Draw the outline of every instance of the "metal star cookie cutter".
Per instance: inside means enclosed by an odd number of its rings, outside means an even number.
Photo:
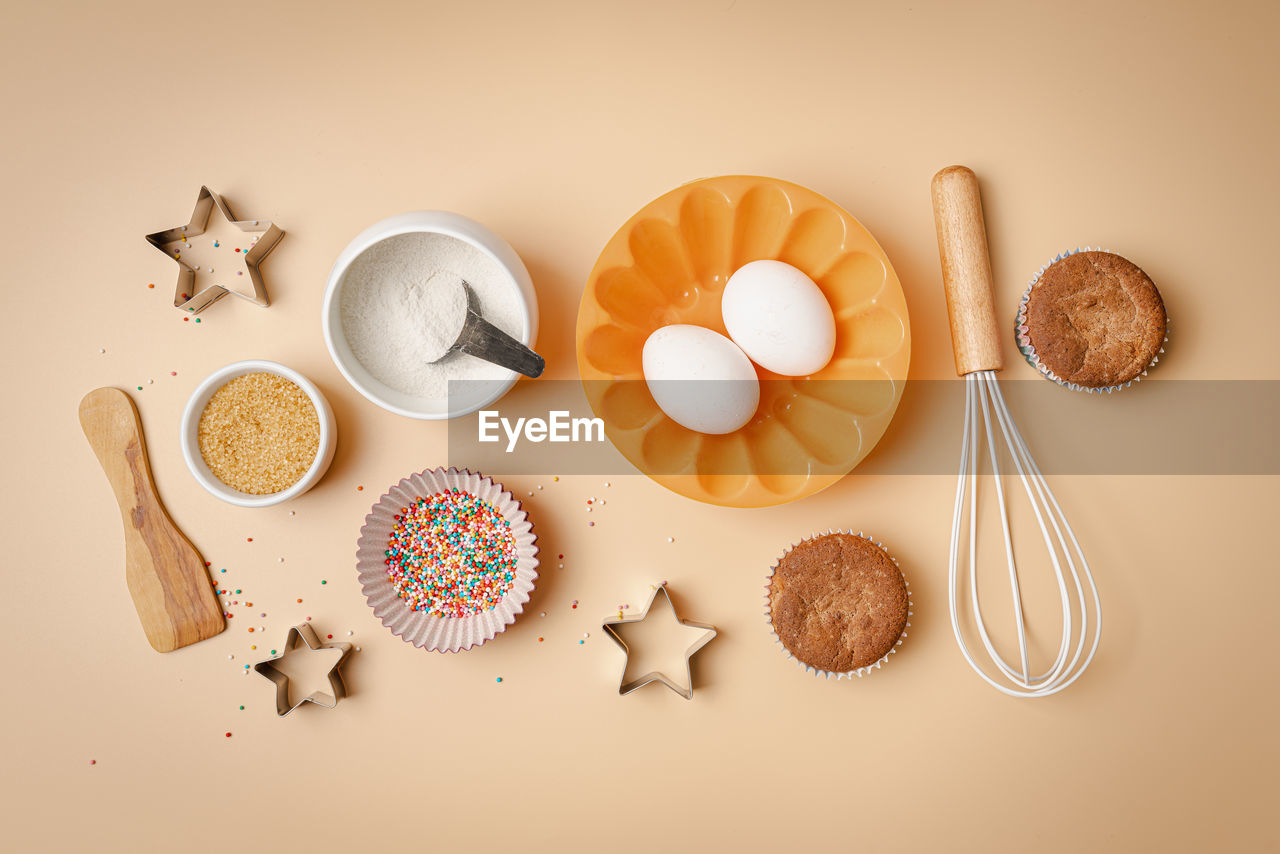
[[[351,651],[353,645],[343,642],[322,643],[311,625],[301,624],[290,628],[280,653],[267,660],[254,664],[254,670],[276,684],[276,702],[277,714],[282,717],[307,702],[331,709],[336,707],[339,700],[347,694],[340,669]],[[280,660],[297,647],[300,638],[311,651],[334,649],[341,650],[341,654],[327,675],[332,694],[317,690],[295,702],[290,702],[289,677],[277,668],[273,662]]]
[[[146,235],[147,242],[178,263],[180,269],[175,290],[174,306],[190,314],[196,314],[229,293],[250,301],[262,307],[268,306],[270,301],[259,270],[260,263],[284,235],[284,231],[270,222],[259,220],[236,220],[224,200],[202,185],[190,222],[185,225]],[[257,241],[243,253],[243,261],[248,271],[253,290],[252,294],[240,292],[219,284],[210,284],[197,293],[195,289],[196,271],[179,257],[171,254],[165,247],[191,236],[198,236],[205,231],[215,206],[227,221],[247,234],[258,234]]]
[[[699,650],[717,636],[717,630],[713,625],[682,619],[676,610],[664,583],[656,586],[640,616],[606,620],[601,627],[614,642],[618,644],[629,659],[630,648],[614,628],[615,626],[642,622],[647,618],[654,603],[660,594],[665,598],[671,613],[680,625],[690,628],[698,628],[706,630],[705,634],[689,647],[685,653],[686,687],[678,685],[662,672],[655,670],[637,677],[630,681],[626,681],[626,662],[623,668],[618,695],[626,695],[652,682],[659,682],[689,701],[693,696],[693,686],[691,659]]]

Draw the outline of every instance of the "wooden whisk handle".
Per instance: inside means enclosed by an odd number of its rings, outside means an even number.
[[[950,166],[938,172],[931,181],[933,210],[957,373],[963,375],[982,370],[1000,370],[1003,366],[994,301],[994,290],[978,182],[972,170],[962,166]]]

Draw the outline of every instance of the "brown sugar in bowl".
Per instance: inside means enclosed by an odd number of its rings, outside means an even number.
[[[830,531],[807,538],[789,549],[773,567],[766,590],[766,611],[776,640],[803,668],[818,675],[842,677],[861,676],[882,666],[906,636],[912,609],[908,585],[897,564],[879,543],[860,533]]]
[[[1112,390],[1129,385],[1157,362],[1167,335],[1167,316],[1161,295],[1150,277],[1138,266],[1117,254],[1087,249],[1058,256],[1033,279],[1020,304],[1016,328],[1019,346],[1027,360],[1050,379],[1072,388],[1093,391]]]
[[[224,366],[206,377],[190,396],[182,415],[180,431],[180,443],[183,457],[192,476],[211,494],[228,503],[243,507],[265,507],[291,500],[313,487],[325,474],[334,456],[337,439],[336,422],[331,407],[317,386],[298,372],[281,364],[266,360],[245,360]],[[298,478],[295,467],[283,478],[292,484],[278,491],[258,493],[240,491],[222,480],[210,466],[204,455],[201,438],[201,422],[206,409],[216,393],[234,379],[255,374],[268,374],[280,378],[305,393],[318,421],[318,433],[314,454]],[[268,473],[266,487],[279,485],[271,482],[277,473]]]

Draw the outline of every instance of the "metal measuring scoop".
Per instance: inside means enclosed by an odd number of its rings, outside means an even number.
[[[462,277],[452,274],[437,274],[431,278],[440,278],[434,286],[442,288],[462,288],[465,294],[466,314],[456,340],[440,357],[431,362],[437,362],[454,352],[462,352],[533,378],[540,376],[545,366],[545,359],[483,318],[479,311],[478,300],[472,288]]]

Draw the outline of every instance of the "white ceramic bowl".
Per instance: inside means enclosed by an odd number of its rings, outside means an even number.
[[[345,337],[341,319],[341,292],[349,266],[358,256],[375,243],[397,235],[418,232],[444,234],[466,242],[492,257],[506,272],[521,313],[522,325],[519,340],[531,349],[535,344],[538,323],[537,301],[529,273],[514,249],[495,232],[462,215],[445,211],[419,211],[394,216],[376,223],[359,234],[338,256],[328,279],[322,306],[322,322],[325,341],[334,362],[351,385],[365,397],[384,409],[414,419],[439,420],[466,415],[492,404],[504,395],[520,377],[514,371],[505,379],[475,385],[475,390],[458,399],[434,399],[415,397],[389,387],[371,375],[354,355]]]
[[[281,503],[303,494],[315,485],[327,470],[333,458],[337,442],[336,422],[330,405],[316,386],[298,372],[276,362],[261,360],[247,360],[230,364],[214,372],[201,382],[189,399],[182,416],[180,441],[184,459],[193,476],[207,491],[226,502],[243,507],[265,507]],[[314,405],[318,417],[320,433],[317,456],[303,476],[290,487],[280,492],[261,495],[248,494],[232,489],[215,476],[205,462],[199,450],[198,429],[200,418],[212,395],[227,382],[242,375],[260,372],[276,374],[294,383],[306,393]]]

